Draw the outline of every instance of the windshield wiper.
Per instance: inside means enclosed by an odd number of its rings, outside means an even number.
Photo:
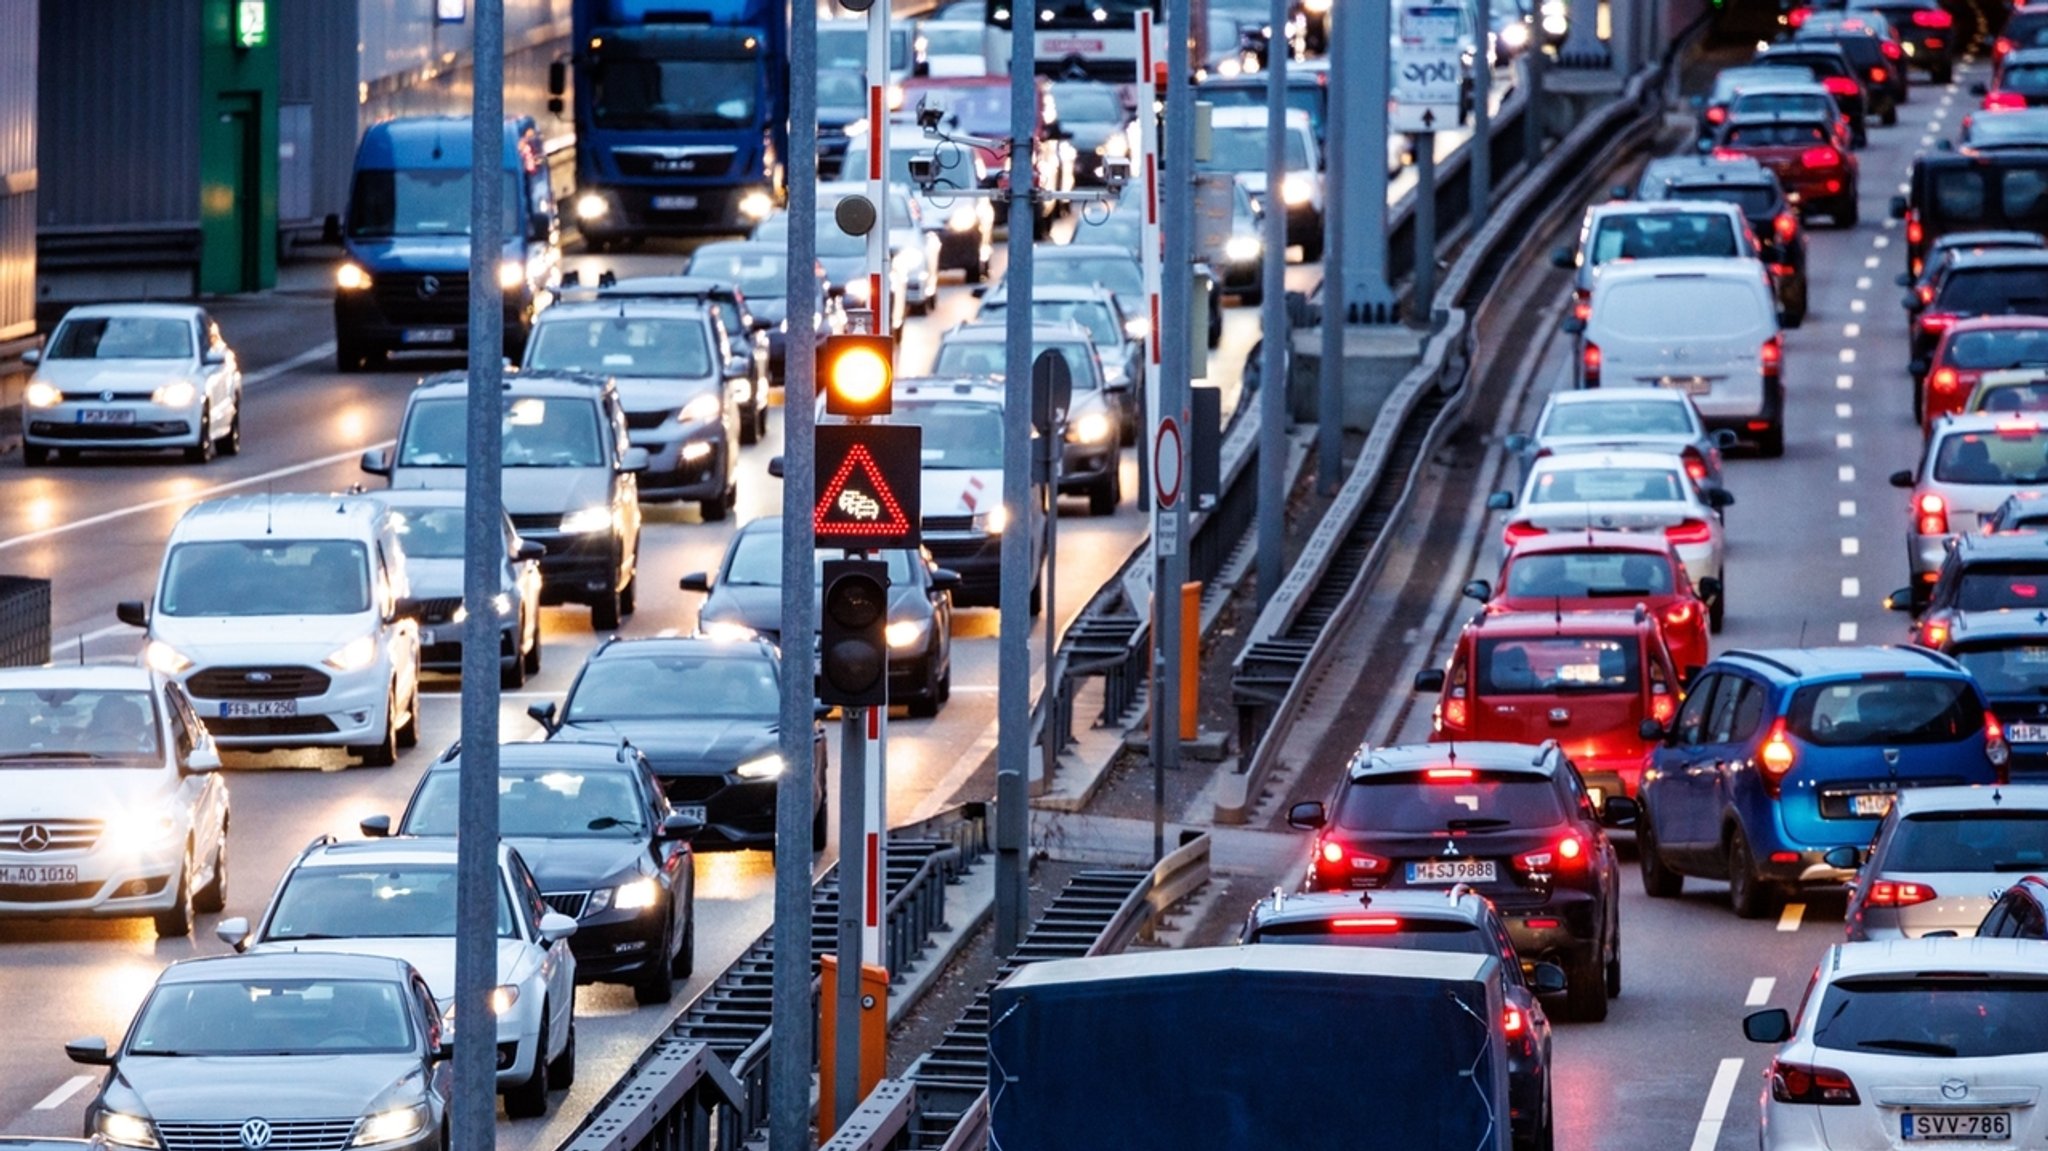
[[[626,828],[637,831],[644,829],[636,820],[628,820],[610,816],[602,816],[588,821],[586,826],[590,830],[605,830],[617,828]]]
[[[1876,1049],[1906,1051],[1940,1057],[1956,1057],[1958,1053],[1956,1048],[1950,1045],[1935,1042],[1898,1038],[1859,1040],[1856,1046]]]
[[[0,761],[62,760],[67,761],[97,761],[107,757],[99,753],[77,750],[33,750],[27,751],[0,753]]]
[[[1495,817],[1467,817],[1448,820],[1445,825],[1448,830],[1483,830],[1511,826],[1512,820]]]

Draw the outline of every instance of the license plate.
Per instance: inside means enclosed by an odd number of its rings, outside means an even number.
[[[2048,725],[2021,723],[2015,723],[2008,726],[2006,732],[2009,742],[2028,743],[2048,742]]]
[[[1496,879],[1496,863],[1492,860],[1459,859],[1413,862],[1408,865],[1408,883],[1422,883],[1491,882]]]
[[[220,718],[256,718],[297,716],[299,702],[295,699],[280,700],[240,701],[225,701],[220,704]]]
[[[24,885],[39,885],[77,882],[77,868],[71,865],[28,865],[0,867],[0,883]]]
[[[1950,1111],[1922,1112],[1906,1111],[1901,1114],[1901,1136],[1907,1141],[1959,1140],[1976,1141],[2009,1141],[2012,1137],[2012,1120],[2009,1112],[1956,1112]]]
[[[1860,817],[1881,817],[1889,812],[1895,797],[1889,793],[1864,793],[1851,796],[1851,809],[1853,814]]]
[[[702,805],[677,805],[674,810],[679,814],[702,821],[706,821],[706,807]]]
[[[449,328],[404,329],[401,338],[403,342],[409,344],[439,344],[452,343],[454,339],[454,330]]]
[[[1711,389],[1712,383],[1709,379],[1698,377],[1665,377],[1659,380],[1660,386],[1669,389],[1683,391],[1689,394],[1707,394]]]
[[[78,424],[134,424],[136,414],[130,409],[85,409],[78,413]]]
[[[658,195],[651,198],[652,208],[661,211],[678,211],[695,209],[698,205],[698,197],[691,195]]]

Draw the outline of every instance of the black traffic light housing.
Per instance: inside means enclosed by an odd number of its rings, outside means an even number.
[[[865,560],[832,560],[824,563],[821,577],[822,603],[820,638],[820,671],[817,693],[820,703],[845,707],[884,707],[887,702],[887,674],[888,570],[886,562]]]
[[[894,341],[883,335],[843,334],[827,336],[818,354],[817,385],[825,391],[827,414],[854,417],[878,417],[890,414],[892,407]]]

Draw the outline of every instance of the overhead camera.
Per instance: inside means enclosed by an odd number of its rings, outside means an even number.
[[[946,116],[946,110],[943,106],[932,103],[928,97],[921,97],[915,109],[916,124],[928,135],[936,134],[942,126]]]
[[[1107,190],[1113,195],[1118,194],[1129,181],[1131,174],[1131,166],[1128,157],[1107,156],[1102,159],[1101,169],[1102,179]]]
[[[906,167],[911,180],[924,189],[929,189],[936,183],[938,172],[936,159],[931,154],[915,154],[906,158]]]

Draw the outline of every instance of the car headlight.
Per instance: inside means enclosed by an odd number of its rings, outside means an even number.
[[[890,648],[895,649],[907,649],[921,642],[925,632],[925,625],[922,621],[899,620],[886,624],[885,637]]]
[[[1284,179],[1282,185],[1282,199],[1287,206],[1299,206],[1310,202],[1313,190],[1312,178],[1303,173],[1290,173]]]
[[[1098,412],[1091,412],[1068,425],[1067,435],[1070,440],[1083,444],[1098,444],[1108,439],[1114,431],[1109,420],[1105,414]]]
[[[596,192],[585,192],[575,200],[575,213],[579,220],[592,221],[601,219],[609,214],[610,204],[606,197]]]
[[[1225,247],[1226,258],[1233,263],[1244,263],[1256,259],[1261,255],[1263,248],[1262,241],[1258,237],[1246,235],[1231,236],[1227,241]]]
[[[733,772],[743,780],[757,781],[777,778],[785,770],[785,763],[779,754],[771,753],[740,763]]]
[[[1328,13],[1333,5],[1333,0],[1303,0],[1302,8],[1305,13],[1320,15]]]
[[[685,423],[713,423],[718,421],[722,413],[721,397],[714,393],[706,393],[690,399],[680,410],[679,419]]]
[[[358,671],[371,666],[378,654],[377,637],[373,635],[364,635],[346,644],[323,659],[325,665],[346,672]]]
[[[720,642],[743,642],[753,640],[757,634],[755,630],[742,624],[726,621],[719,621],[700,624],[699,633],[706,638]]]
[[[508,1013],[516,1004],[519,998],[519,987],[514,984],[503,984],[496,987],[491,991],[489,1001],[491,1009],[495,1015],[501,1016]]]
[[[1143,340],[1149,337],[1152,328],[1148,319],[1141,316],[1128,318],[1124,325],[1124,331],[1129,338],[1137,340]]]
[[[612,908],[623,911],[638,911],[655,906],[660,892],[659,884],[652,876],[641,876],[612,890],[610,903]]]
[[[149,667],[166,676],[177,676],[194,665],[192,660],[168,644],[157,640],[151,640],[146,646],[144,652],[145,661]]]
[[[1526,46],[1530,37],[1529,26],[1520,20],[1507,25],[1499,34],[1499,40],[1512,50],[1518,51]]]
[[[494,609],[499,616],[508,616],[514,613],[514,603],[512,598],[509,594],[501,592],[492,597],[492,604]]]
[[[864,306],[868,304],[870,299],[870,285],[866,276],[851,279],[843,288],[845,299],[854,304]]]
[[[612,524],[612,511],[609,505],[596,505],[576,510],[564,516],[561,525],[561,531],[567,534],[589,534],[609,530]]]
[[[370,274],[360,265],[351,261],[342,263],[336,270],[336,284],[338,289],[347,292],[361,291],[369,288],[372,282]]]
[[[1097,149],[1098,154],[1107,157],[1120,158],[1128,155],[1130,146],[1127,138],[1121,130],[1110,134]]]
[[[167,813],[152,811],[134,811],[116,810],[105,816],[104,839],[110,843],[125,846],[157,843],[174,835],[177,830],[176,820]]]
[[[923,270],[926,266],[925,253],[918,247],[902,247],[893,252],[891,258],[892,270],[906,276]]]
[[[47,408],[63,402],[64,396],[61,390],[46,382],[38,380],[30,383],[24,391],[24,400],[28,406],[34,408]]]
[[[504,291],[512,291],[520,288],[526,284],[526,267],[522,261],[506,260],[500,263],[498,278],[500,286]]]
[[[973,518],[974,526],[993,535],[1000,535],[1007,526],[1009,516],[1006,505],[998,504],[991,507],[985,512],[976,513]]]
[[[738,203],[739,213],[744,217],[758,222],[766,219],[774,211],[774,201],[767,192],[757,189],[748,192],[741,197]]]
[[[431,1116],[426,1104],[415,1104],[409,1106],[394,1108],[370,1115],[361,1121],[351,1145],[358,1147],[369,1146],[409,1138],[424,1130]]]
[[[152,1123],[145,1118],[116,1111],[102,1111],[97,1114],[94,1125],[97,1133],[110,1144],[129,1147],[155,1149],[160,1147]]]
[[[971,204],[960,204],[953,209],[947,220],[947,228],[954,232],[966,232],[974,229],[978,223],[977,214]]]
[[[153,403],[164,406],[181,408],[191,405],[196,398],[197,391],[191,382],[186,380],[174,380],[154,389],[151,398]]]

